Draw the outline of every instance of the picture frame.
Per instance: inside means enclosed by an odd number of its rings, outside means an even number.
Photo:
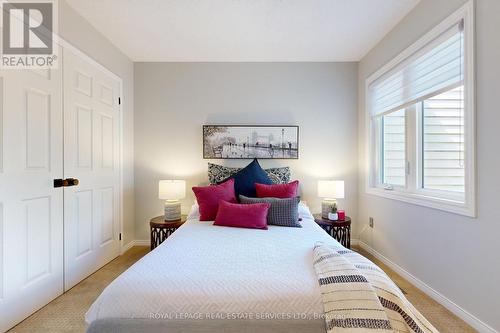
[[[299,159],[299,126],[295,125],[203,125],[203,159],[251,159],[255,158],[262,159]]]

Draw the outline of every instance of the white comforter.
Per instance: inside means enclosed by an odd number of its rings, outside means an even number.
[[[274,316],[278,319],[295,319],[287,316],[308,316],[309,320],[324,313],[319,287],[312,263],[313,247],[317,241],[339,244],[315,223],[307,207],[300,205],[303,228],[271,226],[266,230],[247,229],[213,226],[211,222],[199,222],[192,213],[189,220],[162,244],[131,267],[108,286],[90,308],[85,317],[88,324],[98,319],[120,318],[171,319],[202,319],[207,316],[231,316],[245,314],[250,319],[254,316]]]

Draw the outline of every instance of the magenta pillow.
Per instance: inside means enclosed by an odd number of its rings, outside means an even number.
[[[235,180],[231,179],[219,185],[213,185],[201,187],[193,187],[192,189],[196,197],[199,207],[200,217],[200,221],[213,221],[216,217],[219,205],[219,201],[237,202],[235,194],[234,185],[234,181]]]
[[[285,184],[277,184],[273,185],[261,184],[257,183],[255,184],[257,197],[260,198],[271,197],[284,199],[285,198],[292,198],[297,197],[297,194],[299,182],[298,180]]]
[[[237,204],[224,201],[220,201],[218,210],[214,225],[221,226],[260,229],[268,229],[267,224],[267,219],[268,211],[272,204],[267,203],[245,204]]]

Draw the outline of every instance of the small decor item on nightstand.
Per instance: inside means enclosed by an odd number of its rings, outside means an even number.
[[[327,219],[329,214],[332,210],[334,203],[336,206],[336,199],[344,198],[344,181],[337,181],[320,180],[318,183],[318,197],[324,198],[322,202],[322,218]]]
[[[181,219],[181,205],[179,200],[185,198],[185,180],[160,180],[159,185],[159,199],[165,199],[164,214],[165,221],[175,221]]]
[[[337,202],[333,203],[331,210],[332,211],[328,213],[328,219],[333,221],[337,221],[339,219],[337,211]]]
[[[338,220],[340,221],[344,221],[346,216],[345,215],[345,211],[343,210],[338,210]]]

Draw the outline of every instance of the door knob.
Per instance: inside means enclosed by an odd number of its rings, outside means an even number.
[[[63,186],[75,186],[79,185],[79,180],[75,178],[67,178],[66,180],[65,178],[66,184]]]
[[[54,188],[63,187],[75,186],[79,185],[79,180],[75,178],[69,178],[65,179],[55,179],[53,180],[54,186]]]

